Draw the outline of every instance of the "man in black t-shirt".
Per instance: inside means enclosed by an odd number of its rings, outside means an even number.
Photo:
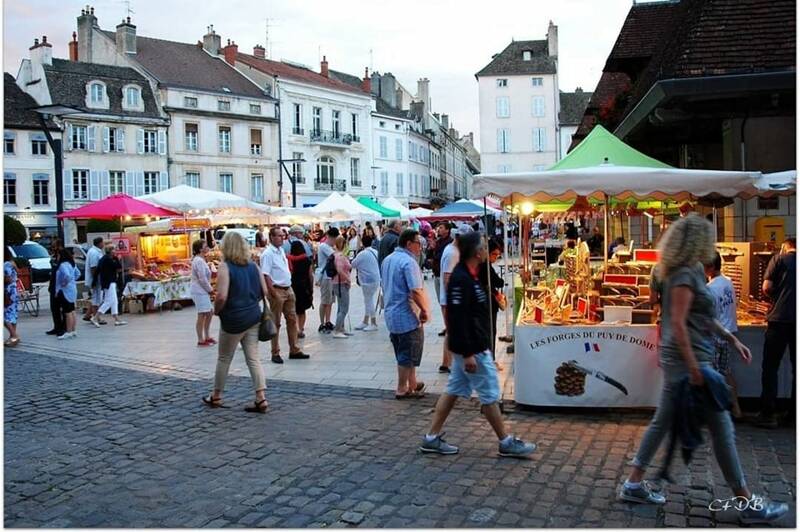
[[[763,350],[762,377],[761,412],[756,421],[758,425],[769,428],[776,427],[775,405],[777,397],[778,371],[785,351],[788,345],[792,367],[792,405],[789,416],[790,421],[794,421],[795,398],[796,304],[795,286],[796,282],[796,245],[794,237],[783,241],[780,253],[771,259],[765,274],[762,290],[772,301],[772,306],[767,316],[767,326]]]

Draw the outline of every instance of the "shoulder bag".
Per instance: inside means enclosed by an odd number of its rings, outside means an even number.
[[[264,297],[264,305],[258,332],[258,340],[264,342],[271,341],[278,333],[269,305],[268,300]]]

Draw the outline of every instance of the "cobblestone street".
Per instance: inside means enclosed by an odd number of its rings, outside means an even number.
[[[711,500],[730,496],[707,446],[701,449],[688,470],[677,459],[672,471],[677,484],[668,487],[668,504],[662,508],[633,506],[615,501],[615,492],[647,421],[646,414],[618,413],[597,414],[510,412],[508,420],[517,434],[540,445],[531,460],[519,461],[496,457],[496,441],[474,404],[461,403],[445,427],[448,440],[462,447],[458,456],[424,456],[416,451],[420,436],[427,429],[436,395],[416,402],[395,401],[391,391],[272,380],[269,386],[270,412],[263,417],[241,411],[251,396],[249,378],[232,377],[226,398],[229,409],[206,410],[199,401],[211,383],[13,350],[5,351],[5,525],[9,527],[290,527],[321,526],[400,527],[573,527],[731,526],[736,523],[736,511],[713,513],[707,509]],[[739,448],[750,487],[779,501],[794,501],[796,491],[794,430],[768,431],[740,425],[738,429]],[[780,526],[794,526],[796,507],[794,503]]]

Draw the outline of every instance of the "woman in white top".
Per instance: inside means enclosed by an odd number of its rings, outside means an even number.
[[[356,255],[359,249],[359,240],[358,233],[355,227],[351,226],[347,232],[347,252],[348,258],[353,259]]]
[[[195,240],[192,246],[194,255],[192,260],[190,293],[197,310],[196,332],[198,341],[197,345],[203,347],[210,346],[217,343],[210,335],[210,327],[213,314],[213,308],[210,297],[213,292],[211,284],[211,271],[205,259],[208,248],[204,240]]]
[[[376,319],[377,305],[377,296],[380,283],[380,269],[378,263],[378,252],[372,246],[373,237],[367,234],[362,236],[362,249],[352,261],[352,267],[357,271],[357,281],[362,290],[364,301],[364,315],[363,322],[354,328],[357,330],[372,331],[378,330]]]

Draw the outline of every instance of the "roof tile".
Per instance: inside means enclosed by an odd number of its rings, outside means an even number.
[[[556,74],[555,58],[549,56],[547,40],[530,40],[528,41],[513,41],[501,52],[494,57],[491,62],[478,72],[474,76],[511,75],[544,74]],[[523,51],[531,51],[531,60],[527,61],[523,59]]]

